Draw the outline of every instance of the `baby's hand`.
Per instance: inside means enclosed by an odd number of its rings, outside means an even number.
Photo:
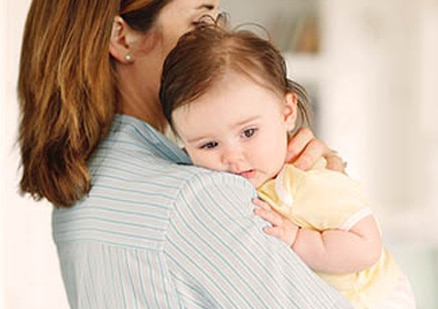
[[[263,229],[266,234],[276,237],[281,240],[285,242],[288,246],[292,247],[296,239],[299,227],[291,221],[287,219],[273,209],[266,203],[258,199],[254,199],[253,202],[257,207],[254,209],[254,213],[258,216],[271,224],[273,226],[267,227]]]

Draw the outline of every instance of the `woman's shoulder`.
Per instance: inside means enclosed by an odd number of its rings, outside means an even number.
[[[243,177],[229,173],[213,171],[197,167],[186,166],[189,176],[181,184],[172,201],[172,207],[174,211],[172,222],[177,225],[188,218],[192,225],[203,225],[207,217],[229,224],[235,223],[241,220],[253,220],[253,206],[252,199],[257,197],[257,193],[253,185]]]
[[[191,165],[178,165],[181,173],[185,174],[184,177],[185,179],[183,187],[191,188],[192,187],[201,187],[202,189],[215,191],[221,188],[238,188],[241,190],[248,190],[255,193],[255,189],[252,184],[242,177],[231,173],[214,171],[209,169],[204,168]]]
[[[219,172],[191,165],[173,165],[163,169],[158,177],[165,186],[161,194],[169,194],[169,207],[180,212],[202,213],[204,208],[220,207],[234,211],[233,208],[242,208],[251,205],[251,199],[257,196],[254,186],[244,178],[230,173]]]

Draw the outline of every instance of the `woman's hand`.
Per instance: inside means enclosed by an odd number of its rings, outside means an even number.
[[[331,150],[324,142],[316,138],[311,130],[307,128],[301,128],[289,141],[286,162],[292,163],[297,167],[303,170],[308,170],[322,157],[326,159],[327,163],[326,168],[334,171],[345,172],[346,164],[338,155],[336,151]]]
[[[273,226],[263,228],[263,231],[267,234],[278,238],[286,243],[290,248],[294,244],[299,228],[296,224],[284,217],[271,208],[268,204],[264,202],[259,199],[253,199],[253,203],[257,206],[254,210],[254,213],[258,216],[271,224]]]

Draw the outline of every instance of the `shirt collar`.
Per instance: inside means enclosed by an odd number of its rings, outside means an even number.
[[[179,147],[172,141],[147,123],[137,118],[128,115],[116,114],[112,126],[112,130],[118,130],[118,128],[128,126],[134,128],[137,136],[150,147],[151,147],[153,152],[159,155],[165,159],[180,164],[192,164],[190,159],[186,152]]]

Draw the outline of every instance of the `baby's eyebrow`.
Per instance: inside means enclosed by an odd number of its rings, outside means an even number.
[[[246,119],[235,124],[234,127],[239,127],[247,124],[248,123],[252,122],[260,118],[259,114],[254,116],[250,117]]]
[[[201,142],[199,141],[208,140],[208,137],[202,136],[201,137],[197,137],[190,139],[187,140],[187,143],[191,144],[195,144]]]

